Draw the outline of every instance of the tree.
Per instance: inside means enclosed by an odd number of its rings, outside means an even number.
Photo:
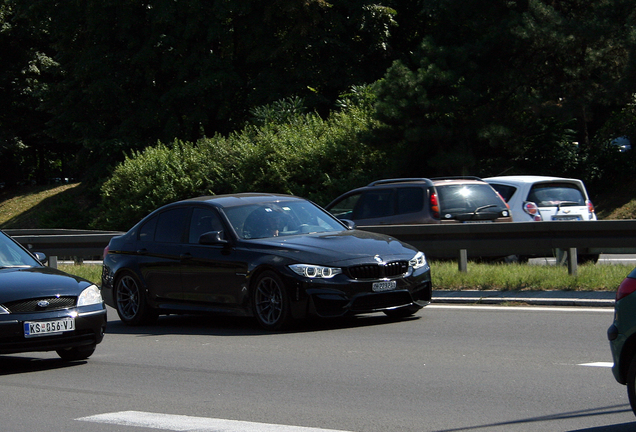
[[[0,94],[0,180],[10,184],[27,180],[45,182],[48,178],[73,175],[69,169],[75,149],[62,146],[45,133],[47,123],[52,117],[40,107],[47,91],[50,78],[49,72],[55,64],[49,54],[47,37],[40,29],[16,14],[13,2],[4,0],[0,5]]]
[[[555,1],[502,1],[490,2],[446,0],[426,3],[425,8],[437,26],[431,26],[418,51],[407,61],[397,61],[377,85],[378,99],[377,111],[380,119],[398,131],[408,174],[435,171],[440,174],[478,171],[477,161],[499,158],[500,162],[521,156],[528,147],[549,138],[554,146],[568,138],[572,120],[576,120],[575,137],[583,147],[588,145],[593,111],[610,110],[634,91],[634,81],[626,80],[630,56],[635,51],[630,35],[634,19],[626,1],[609,2]],[[561,128],[561,134],[554,130],[555,126]]]
[[[327,2],[323,0],[260,2],[231,0],[175,2],[171,0],[132,2],[82,0],[62,3],[52,0],[35,0],[19,4],[20,14],[47,32],[59,66],[56,80],[51,83],[45,108],[52,116],[49,132],[61,142],[81,143],[97,159],[119,160],[126,149],[141,149],[158,141],[171,142],[177,139],[191,141],[218,133],[228,133],[241,127],[248,118],[251,108],[294,96],[305,98],[310,110],[320,109],[325,114],[340,93],[354,84],[379,78],[392,60],[386,55],[394,11],[368,1],[356,0]]]

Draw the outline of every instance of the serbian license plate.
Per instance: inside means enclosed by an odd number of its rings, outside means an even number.
[[[374,292],[378,292],[394,290],[397,286],[397,282],[395,281],[387,281],[383,282],[376,282],[372,284],[372,289]]]
[[[32,337],[48,335],[75,330],[75,318],[64,318],[56,320],[35,322],[24,322],[24,333],[25,337]]]

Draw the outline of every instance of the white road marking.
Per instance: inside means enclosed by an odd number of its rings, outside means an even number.
[[[174,431],[219,432],[347,432],[328,429],[262,423],[220,419],[156,413],[133,411],[124,411],[120,412],[109,413],[79,418],[75,420],[82,421],[149,428]]]
[[[591,363],[587,363],[579,364],[579,366],[598,367],[606,368],[610,368],[613,367],[613,362],[593,362]]]
[[[535,306],[537,307],[529,306],[517,306],[473,305],[452,305],[430,304],[423,310],[430,309],[476,309],[497,310],[516,311],[520,310],[525,311],[538,311],[561,312],[591,312],[610,313],[614,313],[614,307],[595,307],[591,308],[587,307],[578,307],[574,306],[570,307],[551,307]]]

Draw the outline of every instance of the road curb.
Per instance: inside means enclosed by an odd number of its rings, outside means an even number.
[[[542,306],[562,306],[585,307],[614,307],[615,297],[615,292],[593,291],[481,291],[477,290],[453,291],[435,290],[432,296],[432,304],[495,304],[515,303]]]

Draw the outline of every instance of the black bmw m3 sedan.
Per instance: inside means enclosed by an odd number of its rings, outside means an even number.
[[[264,329],[281,330],[293,321],[307,316],[330,317],[378,312],[394,317],[410,316],[429,303],[431,298],[430,268],[423,252],[392,237],[354,229],[309,201],[295,196],[253,193],[195,198],[166,205],[154,211],[121,236],[114,237],[104,252],[102,291],[106,303],[115,308],[124,323],[134,325],[152,322],[159,314],[198,313],[215,313],[254,317]]]

